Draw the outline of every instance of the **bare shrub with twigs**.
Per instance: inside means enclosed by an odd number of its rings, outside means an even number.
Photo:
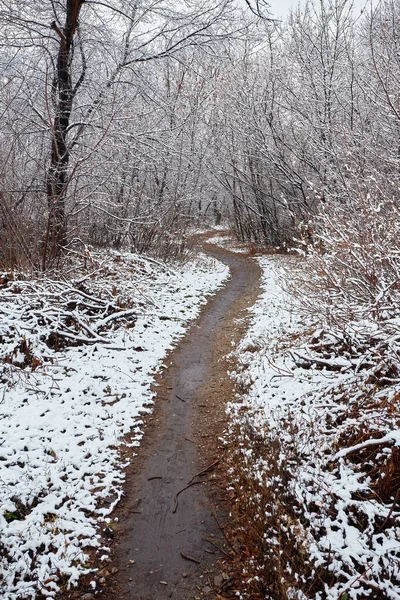
[[[324,318],[334,323],[343,324],[355,319],[370,319],[381,323],[397,314],[400,301],[400,217],[397,196],[398,182],[383,183],[381,174],[379,182],[377,177],[371,176],[362,182],[355,177],[351,202],[333,202],[322,209],[319,215],[312,223],[305,226],[303,244],[306,248],[307,259],[300,287],[302,300],[309,310],[322,314]],[[311,243],[306,243],[306,236],[311,233]]]
[[[304,260],[285,261],[284,278],[291,297],[296,290],[297,310],[288,309],[288,295],[276,289],[279,278],[271,267],[271,258],[264,258],[265,295],[257,312],[257,317],[241,347],[239,355],[243,371],[236,377],[246,384],[246,397],[228,409],[232,420],[228,437],[231,490],[234,505],[232,530],[237,542],[242,597],[281,600],[359,600],[372,597],[381,600],[395,599],[400,579],[399,523],[400,445],[400,333],[398,291],[396,276],[397,223],[384,227],[384,222],[395,205],[389,201],[374,220],[374,203],[369,197],[363,206],[366,212],[336,209],[319,217],[325,224]],[[364,237],[356,230],[357,214],[369,224]],[[342,223],[332,216],[342,215]],[[390,247],[393,255],[385,256]]]

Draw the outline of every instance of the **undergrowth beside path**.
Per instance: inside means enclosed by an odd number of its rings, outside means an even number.
[[[235,539],[241,596],[246,599],[299,600],[399,599],[400,565],[399,489],[400,481],[399,351],[400,325],[398,318],[390,314],[379,321],[373,319],[348,321],[340,327],[306,315],[297,298],[282,287],[281,280],[297,276],[302,266],[296,263],[282,274],[279,258],[260,258],[264,273],[264,293],[254,308],[252,324],[236,355],[242,366],[234,376],[243,397],[229,406],[230,426],[226,439],[229,450],[229,469],[234,521],[231,533]]]
[[[184,332],[189,321],[196,317],[208,294],[215,292],[227,276],[227,267],[203,256],[183,264],[166,265],[145,257],[127,253],[92,252],[89,266],[73,264],[69,276],[62,279],[35,278],[22,274],[3,273],[0,285],[0,596],[8,600],[53,597],[58,591],[75,584],[81,574],[90,571],[87,549],[95,550],[100,560],[107,557],[108,549],[101,534],[114,528],[110,514],[121,496],[124,477],[123,469],[134,455],[142,435],[142,416],[151,410],[153,400],[152,383],[166,353]]]

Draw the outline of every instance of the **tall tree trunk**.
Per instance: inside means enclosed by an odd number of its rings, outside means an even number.
[[[60,254],[62,247],[66,241],[66,225],[65,202],[68,183],[68,170],[70,155],[67,138],[74,97],[81,80],[73,86],[71,72],[74,44],[74,37],[77,31],[79,14],[84,0],[67,0],[65,23],[61,30],[56,22],[52,22],[52,28],[60,39],[53,85],[55,112],[52,129],[51,155],[46,184],[49,217],[42,265],[44,269],[48,260],[52,260]]]

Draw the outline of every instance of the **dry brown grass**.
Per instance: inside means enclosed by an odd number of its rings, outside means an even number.
[[[306,589],[312,587],[314,592],[321,590],[323,581],[330,577],[326,570],[313,573],[307,550],[305,524],[302,519],[300,508],[290,489],[290,482],[293,470],[298,459],[294,449],[291,457],[282,460],[282,446],[278,437],[268,437],[268,432],[255,432],[250,425],[246,428],[236,424],[230,432],[231,443],[228,450],[227,467],[231,483],[232,519],[230,534],[237,552],[234,562],[237,574],[235,584],[244,598],[254,600],[269,598],[276,600],[290,600],[290,589]],[[256,464],[261,477],[255,477],[254,464]]]
[[[351,588],[346,592],[347,578],[332,569],[335,556],[325,552],[323,563],[316,567],[308,549],[309,534],[316,544],[327,534],[324,524],[326,518],[335,520],[338,516],[338,497],[326,489],[319,495],[310,483],[303,483],[298,473],[304,459],[296,442],[304,432],[300,432],[289,418],[281,422],[282,430],[279,435],[265,423],[263,429],[258,425],[263,420],[254,418],[254,412],[241,408],[230,431],[227,464],[232,504],[232,520],[230,532],[237,552],[234,560],[236,573],[235,585],[245,600],[288,600],[293,597],[293,591],[304,593],[305,597],[314,598],[319,592],[324,598],[325,586],[332,588],[339,583],[344,587],[343,598],[351,599]],[[396,525],[400,503],[400,449],[389,442],[354,449],[345,458],[354,472],[360,474],[360,492],[354,492],[345,509],[349,525],[359,530],[361,537],[368,531],[365,541],[372,546],[372,539],[378,535],[390,535]],[[378,409],[382,419],[398,414],[398,394],[376,397],[376,388],[368,387],[356,400],[349,395],[349,390],[342,390],[335,399],[340,405],[348,407],[325,425],[328,432],[341,429],[331,447],[331,457],[340,449],[356,446],[372,439],[379,441],[385,433],[376,428],[376,420],[372,418]],[[373,599],[387,600],[388,595],[376,587],[377,578],[364,577],[365,565],[354,562],[353,566],[368,599],[373,588]],[[299,486],[308,486],[308,498],[321,497],[318,501],[308,500],[304,494],[301,506],[294,494],[294,481]],[[383,509],[372,518],[368,509],[369,501],[379,505]],[[338,462],[334,459],[323,467],[334,473],[338,468]],[[393,574],[384,570],[381,575],[391,579]]]

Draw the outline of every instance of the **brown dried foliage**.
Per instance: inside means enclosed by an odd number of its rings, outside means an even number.
[[[265,437],[262,433],[258,434],[249,426],[244,428],[236,424],[230,433],[232,442],[228,451],[227,466],[231,483],[232,519],[230,534],[237,552],[234,561],[237,575],[235,585],[244,598],[254,600],[269,598],[276,600],[289,600],[289,588],[321,590],[323,581],[331,575],[322,569],[315,575],[309,560],[305,538],[305,530],[299,506],[289,487],[293,466],[288,464],[288,459],[282,461],[282,446],[278,437]],[[252,465],[258,463],[263,472],[261,478],[255,478]],[[289,462],[294,464],[298,460],[294,450]],[[247,459],[247,451],[252,458]]]

